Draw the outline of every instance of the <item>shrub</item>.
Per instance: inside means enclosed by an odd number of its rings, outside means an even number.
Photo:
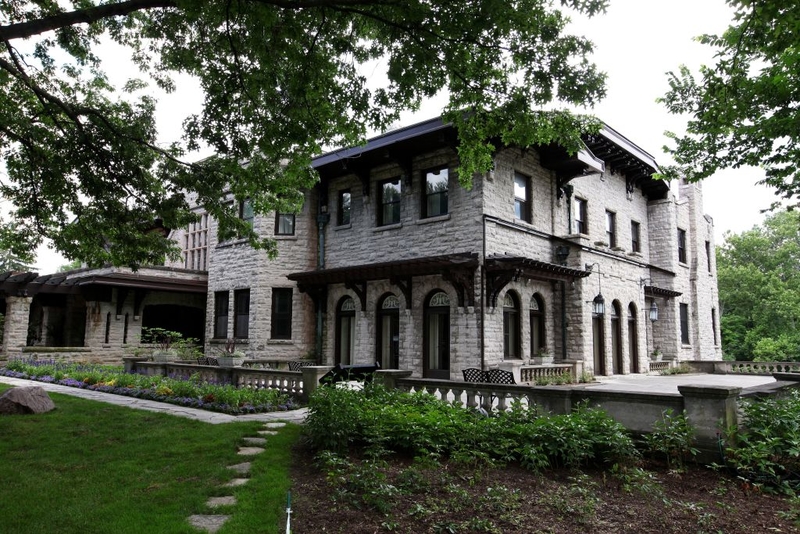
[[[692,447],[695,431],[694,427],[689,423],[685,411],[675,416],[671,408],[662,413],[662,419],[654,423],[652,433],[645,435],[645,442],[650,452],[664,455],[669,469],[684,470],[685,461],[690,457],[694,457],[698,452],[697,448]]]

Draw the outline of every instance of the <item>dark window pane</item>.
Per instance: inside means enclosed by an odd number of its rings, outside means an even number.
[[[528,222],[530,222],[530,211],[529,206],[530,194],[529,181],[528,177],[520,174],[516,174],[514,180],[515,214],[518,219]]]
[[[276,216],[276,226],[275,235],[295,235],[295,214],[278,213]]]
[[[234,291],[234,304],[235,310],[234,333],[234,338],[247,338],[249,334],[249,317],[250,295],[250,289],[242,289]]]
[[[682,344],[690,344],[689,327],[689,321],[688,304],[680,304],[680,316],[681,336],[681,340]]]
[[[292,303],[292,288],[273,288],[272,293],[271,336],[272,339],[291,339]]]
[[[351,210],[351,194],[349,190],[340,191],[339,195],[337,221],[338,225],[345,225],[350,224]]]
[[[379,187],[379,191],[381,196],[380,200],[379,217],[378,225],[385,225],[400,223],[401,184],[399,178],[394,180],[382,182]]]
[[[214,328],[214,338],[223,339],[227,338],[228,311],[229,301],[229,295],[227,291],[223,291],[221,292],[215,292],[215,306],[214,311],[215,315]]]
[[[425,192],[423,206],[423,217],[430,217],[448,214],[448,169],[444,168],[437,171],[430,171],[426,173]]]

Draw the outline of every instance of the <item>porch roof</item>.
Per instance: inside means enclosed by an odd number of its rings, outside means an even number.
[[[682,293],[677,291],[650,285],[646,285],[644,288],[646,296],[655,297],[672,298],[677,297],[682,295]]]
[[[487,275],[486,290],[489,306],[493,307],[497,306],[497,298],[504,287],[509,283],[520,278],[534,279],[548,281],[571,281],[577,278],[584,278],[591,275],[591,271],[573,268],[520,256],[504,255],[495,255],[487,258],[485,264]]]

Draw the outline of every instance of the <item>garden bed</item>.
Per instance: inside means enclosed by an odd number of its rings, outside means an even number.
[[[200,381],[199,375],[193,375],[188,381],[172,377],[148,376],[125,373],[121,367],[114,366],[78,364],[53,361],[12,359],[0,371],[0,376],[31,380],[173,404],[188,407],[235,415],[291,410],[298,407],[296,400],[289,396],[274,390],[264,389],[238,388],[231,384],[219,384]]]

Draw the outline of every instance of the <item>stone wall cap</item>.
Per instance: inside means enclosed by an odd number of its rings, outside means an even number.
[[[682,396],[713,398],[723,398],[736,397],[740,395],[742,388],[733,386],[703,385],[678,385],[678,390]]]

